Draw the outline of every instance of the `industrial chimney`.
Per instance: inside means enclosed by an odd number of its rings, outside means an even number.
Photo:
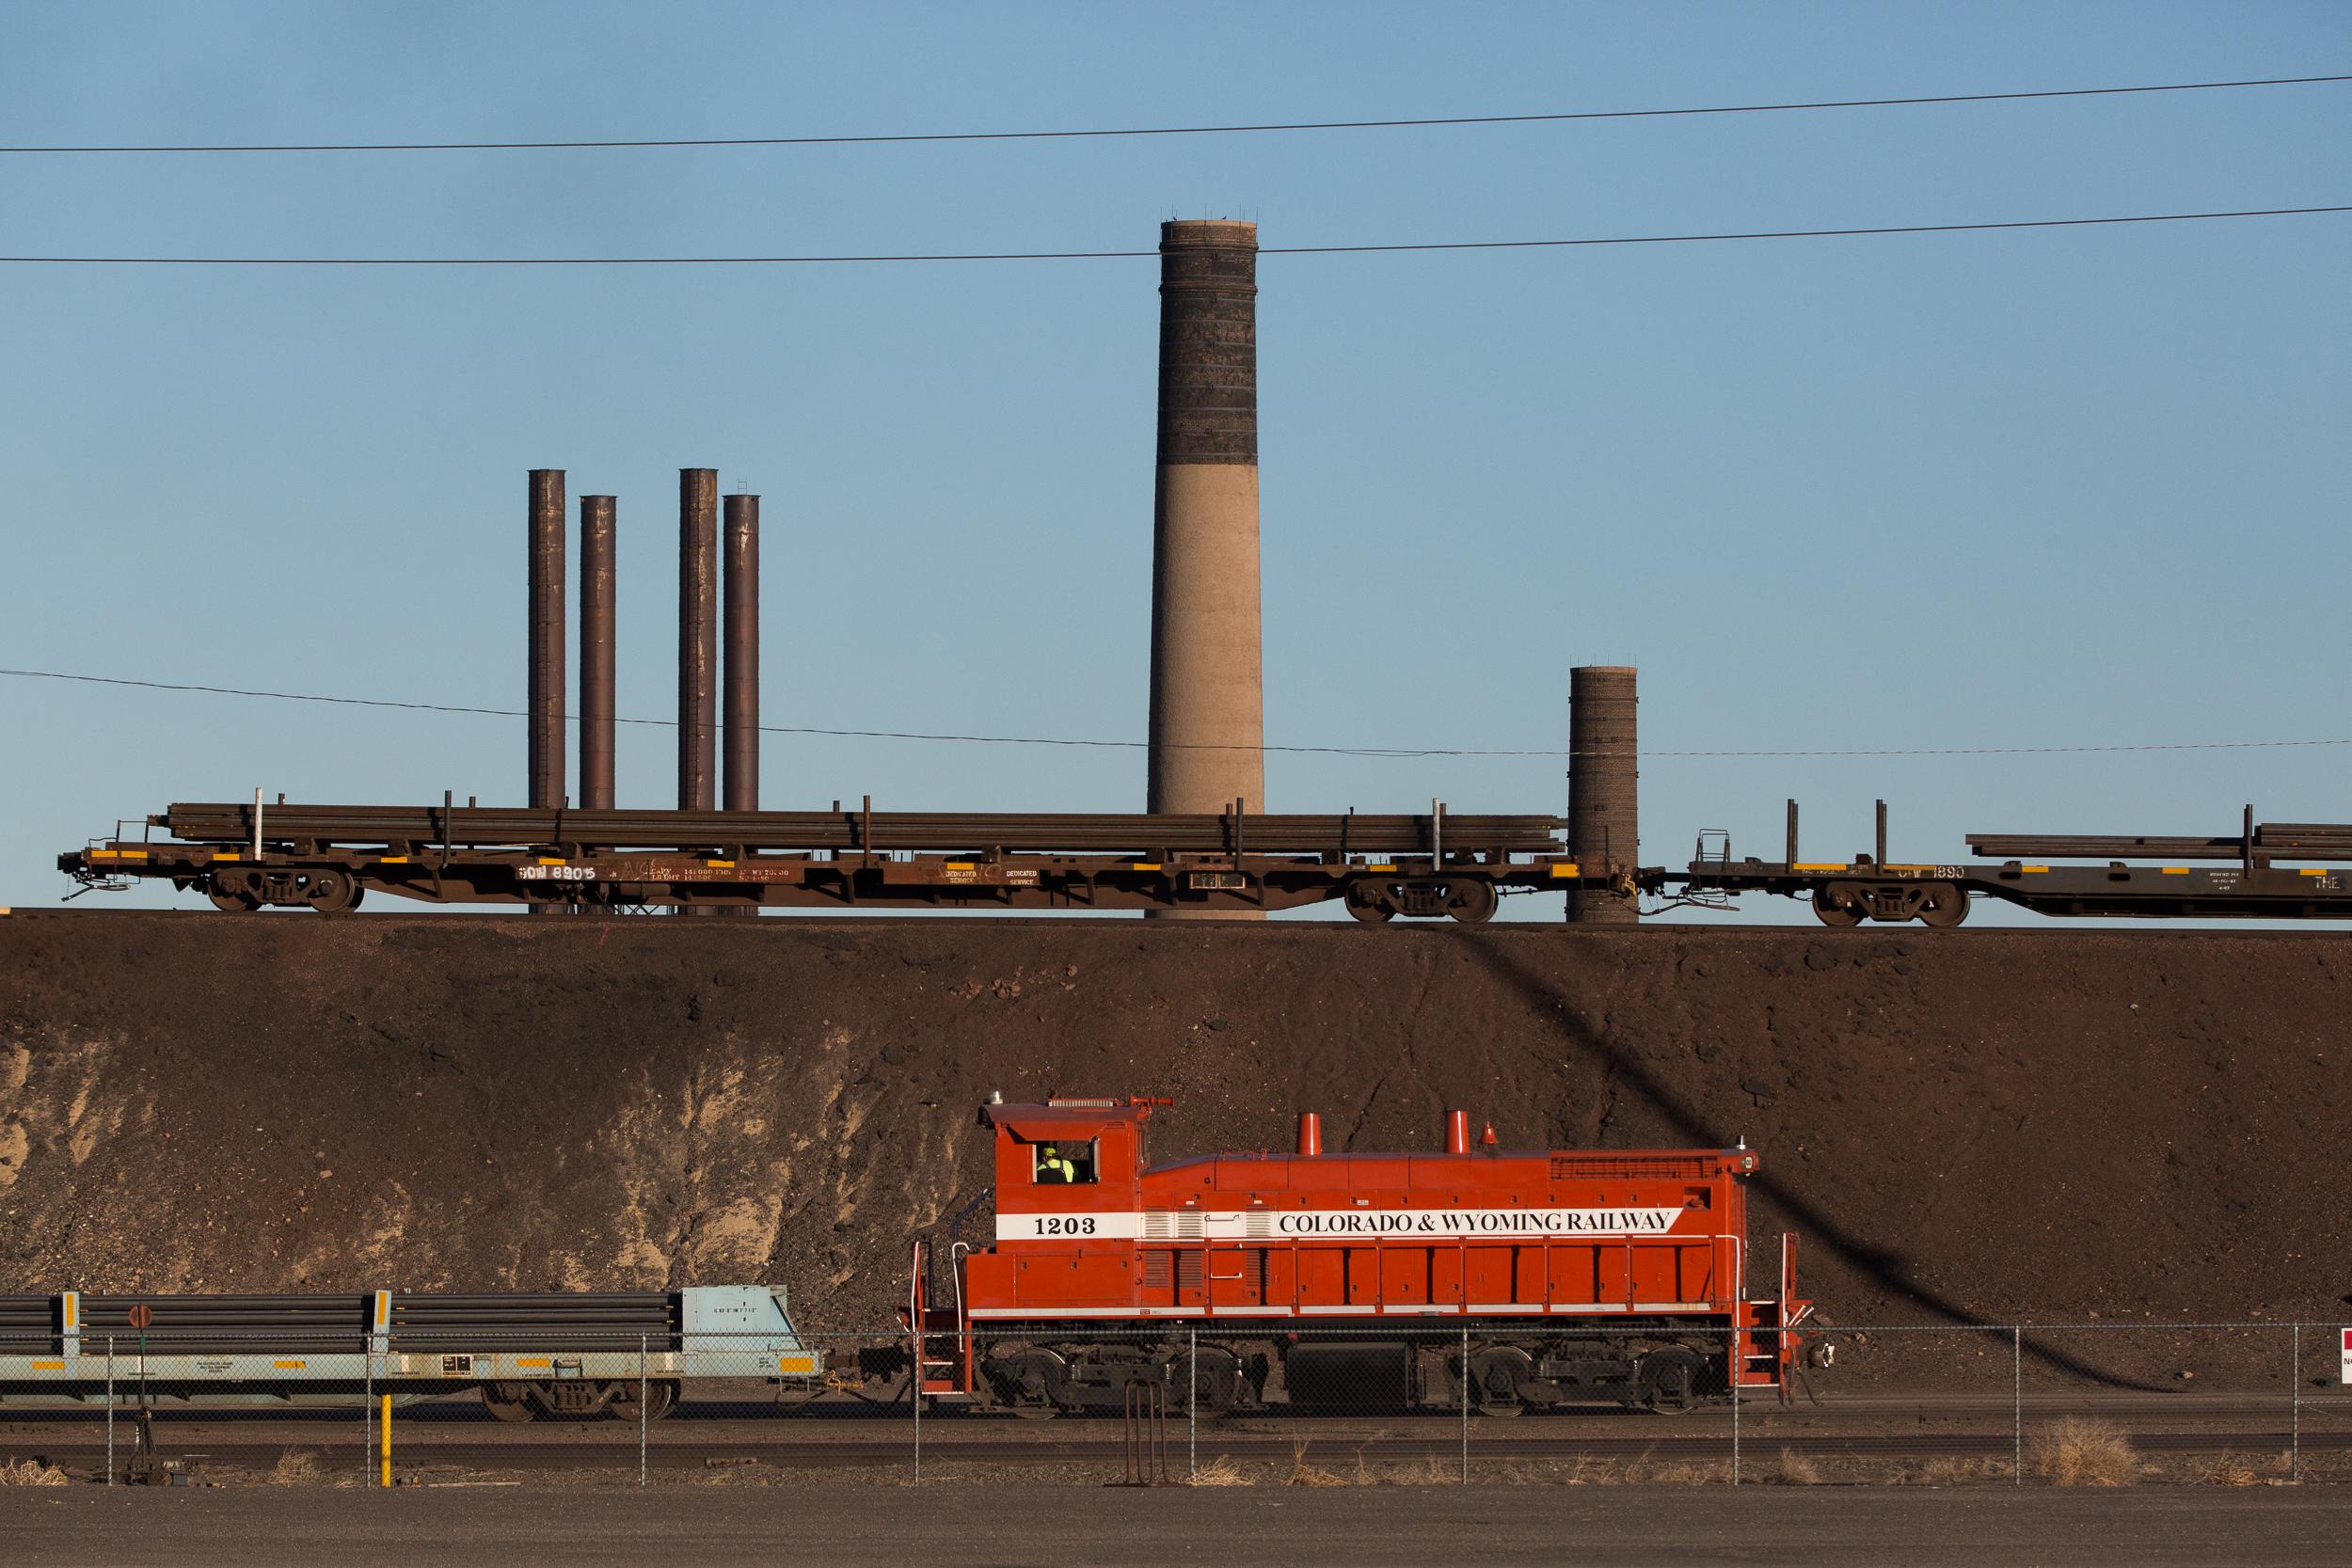
[[[759,497],[735,494],[724,499],[723,582],[724,657],[723,667],[724,758],[723,774],[724,809],[730,812],[758,811],[759,716],[758,555]]]
[[[564,471],[538,468],[529,473],[528,579],[528,805],[539,809],[559,809],[564,804],[565,621],[564,601]]]
[[[1255,224],[1206,219],[1163,223],[1159,383],[1147,807],[1152,813],[1259,813],[1264,811],[1255,337]]]
[[[614,804],[616,610],[615,586],[616,503],[612,496],[583,496],[580,501],[580,613],[579,694],[580,805],[588,810],[612,810]]]
[[[717,617],[717,473],[705,467],[680,470],[678,777],[678,809],[709,812],[716,809],[717,741],[716,704],[718,665]]]
[[[1604,868],[1611,876],[1631,871],[1638,865],[1638,768],[1636,671],[1633,667],[1585,666],[1571,669],[1569,800],[1569,848],[1585,877]],[[1635,901],[1613,893],[1572,887],[1567,894],[1567,920],[1581,924],[1635,924],[1639,918]]]

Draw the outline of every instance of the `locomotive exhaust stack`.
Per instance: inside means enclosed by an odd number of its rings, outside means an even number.
[[[1447,1113],[1445,1151],[1452,1155],[1467,1155],[1470,1151],[1469,1112],[1461,1110],[1454,1110]]]
[[[1301,1157],[1312,1158],[1322,1156],[1323,1150],[1320,1119],[1318,1113],[1305,1112],[1298,1116],[1295,1153]]]

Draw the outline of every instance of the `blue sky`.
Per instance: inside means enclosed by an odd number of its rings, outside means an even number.
[[[1288,744],[1564,749],[1570,664],[1639,664],[1645,742],[1658,751],[2114,745],[2352,736],[2341,679],[2352,216],[2191,225],[1603,249],[1264,259],[1260,292],[1267,735]],[[620,499],[623,713],[660,719],[675,704],[675,470],[700,465],[763,497],[769,723],[1140,738],[1145,716],[1156,267],[1139,261],[725,270],[0,269],[0,664],[507,708],[523,698],[523,475],[540,465]],[[0,12],[0,142],[408,140],[851,134],[1490,114],[2129,85],[2352,71],[2352,9],[2337,5],[1186,6],[46,5]],[[1148,249],[1164,216],[1251,216],[1267,246],[1888,225],[2312,205],[2352,199],[2352,87],[1509,127],[893,147],[0,160],[0,250],[11,254],[610,254]],[[0,680],[8,752],[0,902],[53,903],[56,852],[178,798],[519,799],[522,724]],[[2275,820],[2345,819],[2347,747],[1814,760],[1654,757],[1644,768],[1644,859],[1677,863],[1701,827],[1773,853],[1785,796],[1805,802],[1808,854],[1867,847],[1872,798],[1893,802],[1899,856],[1952,858],[1965,831],[2227,832],[2244,800]],[[866,794],[899,809],[1141,809],[1142,753],[769,737],[766,803],[787,808]],[[1558,810],[1561,764],[1543,760],[1272,757],[1271,809]],[[622,734],[623,800],[674,800],[669,734]]]

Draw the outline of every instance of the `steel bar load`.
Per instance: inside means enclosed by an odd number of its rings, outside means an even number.
[[[230,911],[285,906],[342,914],[371,891],[429,902],[612,910],[792,907],[1136,911],[1250,914],[1336,900],[1366,924],[1404,915],[1479,923],[1492,917],[1504,892],[1578,890],[1585,898],[1630,901],[1663,885],[1664,869],[1580,863],[1565,844],[1565,820],[1543,815],[1455,815],[1435,800],[1430,814],[1249,815],[1244,802],[1215,814],[912,813],[856,808],[811,812],[582,810],[459,805],[453,795],[437,806],[237,802],[179,803],[148,818],[148,837],[102,841],[60,857],[59,867],[88,888],[119,890],[139,879],[165,879]]]
[[[1974,852],[1997,859],[2026,861],[2084,859],[2122,861],[2136,859],[2233,861],[2305,860],[2312,861],[2352,861],[2352,825],[2265,823],[2253,827],[2249,833],[2210,837],[2172,836],[1970,834],[1967,841]]]
[[[1048,851],[1069,853],[1427,853],[1436,838],[1470,849],[1544,853],[1561,849],[1565,822],[1548,816],[1255,815],[904,813],[857,809],[814,812],[593,811],[462,806],[263,805],[259,816],[250,802],[176,803],[149,821],[188,843],[249,844],[258,835],[272,844],[486,847],[591,846],[601,848],[716,848],[888,851]]]
[[[799,1398],[814,1397],[825,1373],[823,1351],[803,1340],[789,1317],[783,1286],[695,1286],[671,1291],[455,1293],[377,1291],[313,1295],[0,1295],[0,1404],[22,1407],[72,1407],[150,1401],[158,1405],[353,1406],[383,1397],[403,1403],[452,1394],[474,1395],[497,1419],[525,1421],[538,1415],[589,1416],[604,1410],[658,1418],[698,1378],[762,1379]]]
[[[1797,801],[1789,800],[1785,859],[1732,858],[1727,834],[1702,833],[1687,873],[1670,875],[1679,907],[1721,908],[1741,893],[1756,892],[1808,899],[1823,925],[1846,928],[1868,921],[1950,927],[1965,921],[1973,899],[1986,896],[2049,916],[2106,918],[2352,920],[2352,871],[2296,862],[2352,862],[2352,825],[2256,824],[2249,805],[2235,837],[1969,834],[1971,848],[1997,863],[1897,863],[1888,857],[1886,803],[1879,801],[1875,850],[1840,861],[1806,860],[1799,850]],[[2071,860],[2104,862],[2097,865],[2054,863]]]

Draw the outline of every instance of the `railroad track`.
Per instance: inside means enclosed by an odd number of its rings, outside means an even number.
[[[1203,1458],[1228,1456],[1237,1461],[1409,1464],[1460,1457],[1459,1433],[1403,1435],[1303,1430],[1279,1434],[1229,1433],[1213,1427],[1199,1432],[1197,1449]],[[644,1450],[651,1467],[674,1470],[735,1461],[800,1469],[896,1467],[913,1463],[911,1430],[873,1441],[845,1441],[838,1437],[654,1441]],[[393,1450],[398,1465],[512,1469],[590,1468],[636,1465],[634,1441],[518,1440],[503,1436],[459,1442],[410,1436],[395,1429]],[[1478,1463],[1510,1460],[1728,1461],[1735,1450],[1730,1433],[1649,1436],[1498,1435],[1489,1428],[1472,1429],[1469,1453]],[[2001,1433],[1811,1434],[1766,1432],[1743,1434],[1740,1447],[1748,1455],[1787,1453],[1811,1459],[2009,1458],[2014,1451],[2014,1436]],[[1058,1437],[1041,1432],[1038,1435],[927,1438],[921,1449],[926,1465],[983,1464],[993,1465],[1119,1465],[1125,1450],[1117,1434]],[[363,1443],[354,1434],[328,1443],[314,1430],[291,1437],[163,1441],[166,1456],[192,1455],[242,1468],[267,1467],[289,1448],[358,1453]],[[2126,1432],[2135,1449],[2145,1456],[2284,1452],[2294,1439],[2283,1426],[2275,1430]],[[106,1448],[98,1433],[77,1430],[70,1438],[0,1436],[0,1454],[35,1451],[56,1464],[101,1460]],[[2352,1431],[2304,1431],[2299,1439],[2305,1453],[2352,1451]],[[1169,1426],[1170,1446],[1184,1446],[1185,1430],[1180,1420]],[[131,1451],[128,1432],[117,1432],[117,1462]]]

